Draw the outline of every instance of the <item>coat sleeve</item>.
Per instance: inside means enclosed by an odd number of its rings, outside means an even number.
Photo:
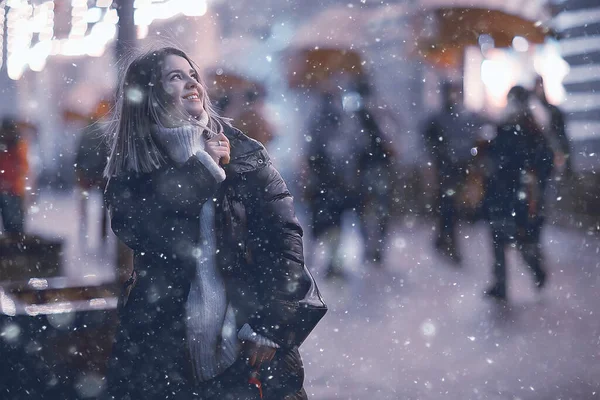
[[[260,305],[257,312],[250,318],[249,323],[253,330],[283,346],[292,346],[300,344],[324,314],[324,310],[317,311],[313,314],[306,306],[307,295],[318,293],[317,303],[325,308],[312,277],[304,265],[302,236],[303,232],[295,215],[292,198],[281,176],[271,163],[267,162],[266,166],[255,172],[255,176],[247,179],[256,189],[254,201],[246,207],[249,221],[249,236],[248,247],[256,267]]]
[[[171,250],[183,240],[179,234],[184,231],[168,224],[192,214],[198,215],[203,204],[215,194],[220,179],[196,156],[192,156],[187,162],[179,166],[169,166],[150,173],[128,178],[112,178],[105,192],[105,200],[110,214],[112,231],[129,247],[138,252],[159,251],[163,252]]]

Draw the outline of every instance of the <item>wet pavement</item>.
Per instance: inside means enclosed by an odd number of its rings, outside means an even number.
[[[584,400],[600,398],[600,321],[600,303],[597,298],[600,240],[595,233],[549,225],[544,232],[543,240],[550,277],[548,285],[540,295],[535,292],[530,274],[515,251],[509,254],[509,303],[503,306],[485,299],[481,294],[491,278],[491,251],[485,223],[463,224],[460,239],[464,261],[461,267],[454,266],[431,251],[432,222],[404,216],[396,221],[382,268],[361,262],[360,240],[349,219],[343,242],[348,279],[340,281],[326,281],[320,247],[310,267],[317,279],[330,311],[301,349],[306,367],[306,388],[310,398],[322,400],[339,399],[442,399],[531,400],[560,399]],[[76,195],[68,193],[46,194],[38,197],[36,214],[30,214],[29,231],[66,238],[64,275],[74,278],[89,277],[107,282],[114,278],[114,236],[110,236],[107,245],[100,244],[99,230],[92,232],[87,245],[79,238]]]
[[[463,225],[460,240],[464,261],[461,267],[453,266],[431,252],[432,224],[406,218],[397,224],[383,270],[360,262],[358,236],[349,233],[344,241],[349,254],[351,278],[345,282],[318,281],[331,311],[304,346],[303,352],[307,365],[307,386],[314,399],[484,399],[489,400],[600,399],[599,326],[600,305],[597,296],[600,239],[583,231],[550,226],[544,231],[543,240],[550,277],[548,285],[540,295],[535,292],[530,274],[516,252],[511,250],[509,257],[509,303],[502,306],[480,295],[491,277],[491,249],[485,224]],[[315,267],[315,274],[320,277],[322,269]]]

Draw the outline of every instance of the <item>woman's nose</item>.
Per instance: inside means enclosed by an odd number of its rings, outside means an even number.
[[[193,88],[194,87],[198,87],[198,83],[194,78],[190,77],[187,80],[186,84],[186,88],[189,89]]]

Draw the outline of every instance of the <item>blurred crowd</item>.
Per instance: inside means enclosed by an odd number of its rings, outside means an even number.
[[[494,251],[493,283],[484,293],[502,300],[506,299],[506,266],[505,253],[509,245],[516,245],[533,274],[535,288],[542,289],[546,283],[547,275],[544,265],[540,237],[546,217],[546,190],[553,174],[558,177],[571,174],[570,147],[566,134],[563,114],[558,108],[550,104],[545,97],[542,78],[537,78],[533,89],[529,90],[521,86],[515,86],[508,93],[504,115],[496,122],[477,115],[471,115],[462,107],[460,86],[448,82],[442,87],[443,107],[425,123],[424,135],[434,162],[438,186],[437,197],[438,225],[434,248],[459,266],[462,259],[457,243],[457,219],[462,215],[471,218],[482,218],[490,223],[490,237]],[[486,138],[482,134],[486,125],[491,127],[491,136]]]
[[[542,78],[537,78],[531,88],[515,87],[509,92],[503,117],[494,119],[468,111],[464,106],[462,83],[450,81],[440,82],[441,108],[424,119],[421,125],[422,143],[435,177],[433,182],[421,181],[422,196],[433,193],[434,204],[429,208],[436,219],[434,249],[457,266],[463,260],[457,244],[457,220],[462,219],[473,221],[483,219],[490,222],[490,239],[495,248],[494,283],[486,293],[501,299],[506,297],[506,281],[504,249],[511,243],[517,243],[533,274],[536,287],[543,287],[546,279],[540,241],[540,233],[545,220],[545,196],[551,177],[565,177],[572,173],[569,142],[566,133],[563,113],[546,99]],[[374,85],[365,74],[342,73],[326,73],[311,87],[309,98],[315,103],[304,130],[306,144],[301,150],[301,164],[292,180],[297,190],[296,197],[306,211],[307,258],[309,266],[317,252],[326,254],[326,277],[345,278],[344,254],[340,246],[344,221],[351,213],[357,222],[363,245],[364,262],[374,267],[383,266],[393,218],[406,210],[398,210],[393,200],[399,194],[399,157],[392,141],[402,141],[402,127],[381,123],[381,113]],[[35,126],[5,116],[0,127],[0,205],[3,239],[26,234],[27,197],[36,186],[28,168],[28,143],[35,140]],[[101,195],[105,182],[101,175],[108,155],[102,132],[112,103],[103,99],[89,116],[65,111],[64,119],[76,120],[81,127],[73,160],[74,185],[78,197],[81,246],[87,246],[88,229],[97,229],[103,241],[109,236],[105,209],[100,210],[101,221],[90,221],[90,196]],[[211,72],[206,80],[213,82],[211,98],[222,114],[249,136],[269,148],[277,137],[276,129],[266,104],[268,94],[264,84],[235,75]]]

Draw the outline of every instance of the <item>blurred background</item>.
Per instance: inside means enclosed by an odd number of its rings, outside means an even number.
[[[235,125],[266,146],[295,197],[298,215],[306,231],[305,255],[332,310],[304,346],[307,394],[314,399],[589,399],[600,398],[597,303],[600,214],[600,93],[600,5],[597,0],[444,0],[353,1],[317,0],[302,2],[267,0],[4,0],[0,2],[0,132],[0,207],[0,355],[0,398],[95,398],[103,389],[102,377],[115,321],[116,297],[131,268],[131,254],[111,233],[102,200],[105,148],[99,136],[114,101],[114,91],[123,57],[157,39],[180,46],[200,65],[213,102]],[[555,171],[547,192],[548,223],[542,238],[551,278],[542,300],[536,296],[523,272],[523,262],[512,256],[511,305],[499,308],[482,300],[481,293],[489,278],[492,258],[486,225],[480,211],[485,189],[485,148],[505,114],[509,89],[519,84],[532,92],[532,112],[542,121],[552,109],[564,118],[566,139],[555,139]],[[315,187],[310,168],[325,130],[318,127],[324,99],[334,98],[343,116],[366,111],[376,127],[345,125],[346,153],[369,147],[382,154],[372,180],[359,183],[362,208],[342,215],[336,238],[337,251],[314,230]],[[469,174],[460,185],[456,244],[462,248],[461,268],[434,248],[439,188],[435,159],[424,133],[429,119],[445,105],[448,84],[459,92],[461,137],[468,150]],[[333,259],[344,272],[331,279]],[[367,243],[380,229],[379,247]],[[356,134],[368,130],[371,143]]]

